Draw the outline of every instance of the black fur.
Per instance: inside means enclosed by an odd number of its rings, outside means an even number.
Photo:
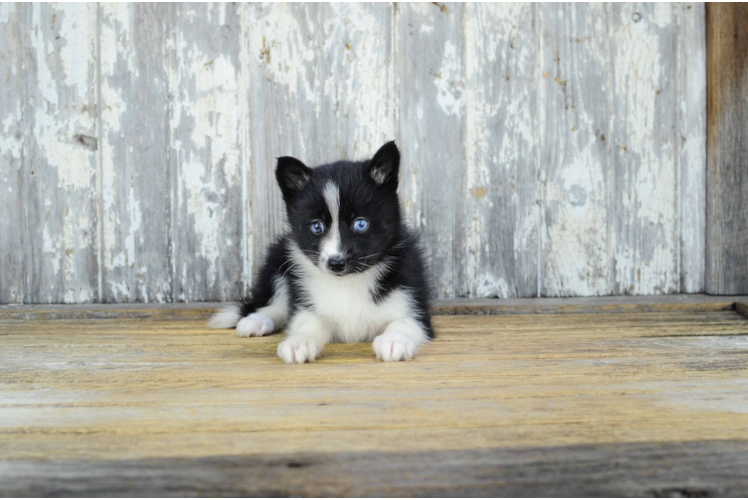
[[[280,276],[288,279],[291,295],[291,316],[302,300],[299,284],[301,278],[292,265],[289,244],[293,240],[314,263],[318,264],[321,237],[312,233],[310,226],[314,220],[321,220],[327,229],[333,221],[323,195],[325,185],[331,180],[340,187],[340,225],[341,242],[350,263],[345,273],[361,272],[381,262],[387,262],[389,268],[379,280],[372,296],[374,301],[381,301],[395,289],[406,288],[413,298],[416,306],[416,319],[422,323],[430,339],[434,337],[429,310],[429,292],[423,255],[416,235],[407,226],[402,215],[397,193],[400,155],[393,141],[382,147],[371,160],[356,162],[340,161],[311,169],[297,159],[286,157],[278,158],[276,177],[285,201],[289,230],[269,247],[262,267],[254,282],[251,297],[242,301],[240,314],[244,317],[267,305],[273,296],[276,279]],[[364,233],[356,233],[351,226],[357,217],[365,217],[370,225]]]

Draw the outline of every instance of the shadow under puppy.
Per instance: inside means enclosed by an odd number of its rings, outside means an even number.
[[[370,160],[358,162],[342,161],[311,168],[291,156],[278,158],[276,176],[286,207],[289,229],[270,247],[250,297],[215,314],[208,323],[211,328],[236,328],[238,336],[264,336],[286,327],[288,338],[278,345],[278,356],[287,363],[312,362],[328,342],[372,342],[376,356],[385,361],[407,361],[413,357],[418,347],[434,337],[429,311],[428,292],[424,263],[417,237],[404,223],[397,193],[400,155],[394,142],[388,142]]]

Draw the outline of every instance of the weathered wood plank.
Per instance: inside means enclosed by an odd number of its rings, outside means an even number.
[[[742,496],[748,486],[748,441],[698,441],[683,443],[643,443],[502,449],[460,450],[393,453],[368,452],[325,454],[316,453],[224,456],[193,459],[160,459],[97,461],[87,459],[47,462],[17,461],[1,463],[0,479],[5,486],[0,491],[5,496],[191,496],[195,495],[218,496],[313,497],[339,496],[354,497],[718,497]]]
[[[395,29],[396,91],[399,107],[398,136],[402,142],[401,186],[400,191],[406,215],[413,227],[422,233],[430,268],[434,296],[438,297],[465,296],[468,292],[463,268],[465,249],[466,221],[460,216],[464,211],[466,200],[464,177],[465,154],[465,49],[462,29],[465,7],[461,4],[420,4],[397,4]]]
[[[106,302],[160,302],[173,300],[172,277],[173,270],[171,228],[173,195],[169,156],[168,81],[166,53],[168,6],[148,4],[102,4],[100,18],[101,111],[102,229],[102,300]]]
[[[735,310],[740,314],[748,318],[748,301],[744,301],[746,302],[737,302],[735,305]]]
[[[746,339],[748,320],[736,312],[671,312],[640,314],[594,314],[436,317],[437,340],[425,346],[413,363],[377,363],[369,345],[330,344],[317,363],[299,366],[282,365],[275,353],[281,335],[249,340],[206,329],[203,321],[122,319],[30,321],[0,320],[3,349],[0,355],[0,494],[104,494],[191,492],[380,495],[461,492],[542,492],[545,484],[567,492],[615,493],[636,478],[638,491],[724,493],[743,486],[748,426]]]
[[[706,56],[705,5],[701,2],[679,4],[678,65],[680,144],[680,249],[680,293],[702,293],[705,288],[706,239]]]
[[[381,4],[330,5],[322,4],[276,4],[272,5],[247,5],[243,11],[249,92],[251,163],[251,182],[248,191],[252,232],[248,244],[253,268],[257,268],[268,245],[283,228],[283,207],[274,176],[275,158],[279,156],[295,156],[310,166],[343,158],[358,159],[369,157],[386,141],[393,139],[393,107],[390,96],[391,64],[391,5]]]
[[[612,168],[610,174],[610,212],[615,215],[611,222],[609,244],[612,251],[613,294],[633,294],[674,293],[680,288],[679,181],[678,177],[678,125],[677,42],[678,26],[674,19],[676,8],[673,4],[627,4],[611,4],[611,34],[613,113],[611,132]]]
[[[481,314],[558,314],[581,313],[585,314],[635,312],[707,312],[735,310],[741,312],[748,301],[747,296],[714,296],[692,294],[688,295],[628,296],[614,296],[571,298],[465,299],[436,299],[432,305],[432,315]],[[132,303],[128,304],[96,304],[51,306],[47,305],[12,305],[0,306],[0,319],[33,320],[66,319],[147,318],[157,320],[185,319],[206,321],[211,313],[222,307],[222,303],[187,303],[155,304]]]
[[[247,180],[242,157],[251,153],[243,147],[243,124],[241,100],[245,93],[241,86],[240,59],[241,29],[237,4],[176,4],[171,6],[167,47],[169,71],[168,83],[170,106],[169,157],[173,187],[172,241],[174,274],[172,287],[174,300],[183,301],[207,300],[224,301],[241,297],[245,290],[243,271],[246,252],[244,241],[246,218],[242,193]]]
[[[320,103],[316,127],[326,133],[315,133],[316,151],[315,156],[320,161],[333,161],[339,159],[369,159],[385,142],[395,139],[395,108],[393,94],[394,75],[392,57],[392,21],[394,5],[390,3],[366,4],[317,3],[309,6],[308,18],[312,19],[320,40],[314,63]]]
[[[23,56],[22,43],[23,16],[24,8],[12,3],[0,3],[0,214],[0,296],[0,303],[22,303],[26,300],[24,282],[25,278],[24,233],[24,162],[23,155],[25,131],[23,118],[24,100]]]
[[[748,289],[748,4],[742,3],[728,4],[710,4],[706,7],[707,69],[708,80],[707,175],[707,209],[706,292],[716,294],[746,293]]]
[[[474,297],[530,297],[538,294],[538,233],[540,193],[537,172],[537,13],[538,7],[531,4],[466,4],[464,29],[467,82],[465,90],[466,100],[466,130],[465,145],[467,161],[463,168],[466,178],[466,190],[456,194],[465,198],[464,207],[458,217],[465,220],[457,244],[466,248],[454,265],[464,269],[465,279],[457,288]],[[451,170],[458,170],[459,160],[444,166]],[[427,155],[431,146],[431,142],[424,147]],[[444,183],[442,189],[450,188],[449,183]],[[433,175],[427,169],[423,175]]]
[[[25,141],[23,154],[25,173],[23,200],[26,211],[24,242],[26,281],[26,300],[34,303],[91,302],[98,298],[97,219],[96,160],[97,138],[96,45],[96,6],[79,4],[29,4],[24,6],[23,41],[25,50],[24,73],[25,81],[24,112]]]
[[[542,274],[541,294],[545,296],[590,296],[611,294],[613,289],[610,265],[613,251],[610,230],[611,221],[627,214],[611,210],[611,173],[613,169],[610,146],[617,138],[611,134],[611,118],[613,111],[611,51],[605,49],[610,45],[609,6],[605,4],[545,4],[539,9],[541,59],[540,100],[541,145],[540,164],[543,187],[542,247],[540,255]]]

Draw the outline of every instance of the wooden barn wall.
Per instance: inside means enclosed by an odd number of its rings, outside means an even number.
[[[394,137],[402,149],[401,196],[407,219],[424,235],[436,297],[512,297],[690,293],[705,290],[706,100],[705,9],[703,4],[44,4],[1,3],[0,18],[0,303],[225,301],[239,297],[247,289],[267,243],[283,228],[282,204],[273,176],[274,157],[293,154],[309,164],[342,158],[363,159]]]

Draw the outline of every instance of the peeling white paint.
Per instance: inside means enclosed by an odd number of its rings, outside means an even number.
[[[396,15],[392,5],[246,5],[239,8],[240,20],[230,4],[169,7],[165,42],[144,55],[137,13],[151,7],[125,4],[0,5],[0,24],[23,22],[18,28],[30,60],[25,71],[17,71],[16,58],[0,59],[0,70],[13,80],[24,74],[30,101],[1,103],[0,154],[13,167],[0,175],[7,198],[18,197],[20,161],[31,151],[43,221],[31,221],[41,258],[34,271],[46,285],[33,300],[84,302],[97,299],[90,281],[92,246],[101,241],[100,268],[107,277],[102,284],[111,300],[197,300],[207,288],[229,290],[226,279],[249,281],[252,266],[283,222],[272,172],[274,156],[293,153],[310,163],[343,157],[364,158],[394,136],[403,151],[401,190],[406,217],[425,233],[439,295],[510,296],[530,294],[535,273],[545,295],[696,292],[704,288],[705,54],[703,48],[703,4],[687,10],[683,4],[562,6],[558,19],[552,19],[553,5],[487,4],[450,7],[449,15],[426,3],[400,6]],[[170,94],[166,108],[147,111],[168,114],[168,145],[158,144],[162,137],[140,137],[133,117],[144,113],[133,89],[146,68],[149,88]],[[172,227],[152,227],[151,213],[169,205],[145,198],[139,190],[150,168],[173,172]],[[174,261],[171,270],[138,254],[154,240],[164,247],[168,229]],[[168,165],[133,165],[133,159],[149,144],[169,149]],[[246,269],[227,278],[227,255],[242,254]],[[74,139],[80,134],[100,139],[95,153]],[[590,75],[595,87],[578,86],[580,75]],[[19,118],[25,111],[30,133],[27,139]],[[93,208],[101,203],[100,235]],[[163,71],[151,64],[163,56]],[[22,297],[22,291],[9,291],[4,296]],[[408,16],[421,20],[408,27]]]
[[[45,224],[42,231],[43,243],[43,250],[46,256],[50,258],[50,262],[55,276],[59,274],[60,269],[59,250],[57,242],[51,237],[48,225]]]
[[[670,24],[660,30],[658,24],[669,18],[673,4],[654,5],[654,13],[646,12],[643,5],[636,13],[642,16],[638,22],[634,22],[634,5],[622,5],[619,12],[621,28],[613,36],[614,51],[613,60],[615,66],[614,91],[620,109],[627,113],[618,120],[620,134],[618,139],[626,149],[622,159],[627,168],[622,177],[625,195],[623,208],[626,212],[627,226],[633,228],[635,239],[626,238],[630,231],[614,235],[612,246],[615,250],[615,274],[621,293],[644,294],[674,293],[679,290],[679,250],[676,235],[678,217],[676,199],[676,156],[673,150],[673,134],[669,137],[660,121],[667,120],[669,115],[663,113],[663,92],[671,92],[671,75],[667,74],[664,64],[672,62],[662,60],[660,56],[669,50],[668,35],[677,26]]]
[[[248,29],[250,46],[254,52],[253,56],[265,67],[273,81],[286,87],[290,97],[303,98],[310,106],[316,106],[319,98],[306,74],[307,63],[315,61],[316,55],[313,46],[304,36],[304,32],[292,11],[293,5],[279,3],[271,5],[258,5],[250,7],[250,17]],[[310,31],[308,35],[313,38],[314,32]],[[313,24],[306,25],[313,29]]]
[[[128,203],[128,213],[130,218],[128,232],[125,239],[124,244],[126,255],[126,265],[133,265],[136,263],[135,244],[135,236],[138,232],[140,228],[142,220],[142,214],[140,206],[140,200],[136,198],[133,186],[131,185],[129,190]]]
[[[461,116],[464,104],[464,80],[462,76],[461,60],[457,52],[457,47],[451,40],[447,40],[444,45],[444,49],[442,59],[442,65],[437,75],[435,75],[434,82],[438,90],[437,101],[439,105],[446,115]]]
[[[512,297],[513,293],[510,289],[507,282],[504,278],[497,278],[490,275],[486,275],[478,280],[476,288],[476,296],[483,298],[501,298],[503,299]]]
[[[66,5],[61,21],[59,36],[64,42],[64,50],[60,51],[64,81],[67,86],[77,93],[81,102],[85,102],[85,96],[89,91],[88,76],[94,61],[92,57],[82,57],[82,55],[90,55],[95,54],[96,36],[95,12],[91,12],[95,7],[82,3]]]
[[[233,235],[237,222],[227,206],[233,200],[231,196],[242,189],[241,181],[247,177],[242,170],[242,150],[240,70],[236,65],[238,61],[229,50],[216,55],[214,43],[202,43],[209,41],[213,27],[198,28],[207,9],[209,18],[215,22],[226,17],[227,4],[213,6],[181,6],[179,12],[182,24],[168,44],[174,55],[174,64],[169,65],[168,73],[169,87],[176,89],[171,109],[170,127],[174,136],[171,155],[177,159],[176,226],[172,236],[175,241],[175,270],[181,269],[176,277],[180,291],[180,299],[188,300],[212,290],[235,286],[235,283],[223,283],[227,278],[225,269],[231,265],[231,258],[236,253],[228,252],[222,242],[227,234]],[[213,16],[214,9],[218,9],[218,16]]]
[[[16,12],[15,6],[11,3],[2,2],[4,3],[0,3],[0,23],[6,24],[11,22],[11,16],[15,16]]]
[[[16,109],[9,114],[3,121],[3,132],[0,136],[0,155],[5,158],[16,160],[20,160],[23,146],[23,134],[21,131],[21,125],[17,118],[21,116],[20,101],[17,101],[14,106]]]
[[[97,286],[92,246],[96,232],[92,194],[95,190],[95,154],[85,144],[85,138],[96,137],[95,106],[95,76],[96,6],[84,4],[37,4],[27,6],[23,39],[32,64],[25,73],[29,101],[24,113],[31,133],[27,140],[35,146],[24,149],[24,161],[29,162],[30,182],[43,202],[44,210],[28,213],[30,227],[39,229],[35,237],[42,239],[37,246],[41,251],[30,265],[35,281],[42,285],[29,290],[30,300],[38,302],[73,302],[93,294]]]
[[[533,8],[530,4],[472,4],[467,6],[465,14],[466,122],[466,189],[466,289],[474,296],[495,296],[507,298],[534,292],[517,285],[515,276],[534,274],[536,265],[528,269],[524,264],[537,249],[538,219],[534,188],[535,148],[539,137],[534,128],[534,70],[535,38],[531,32]]]

